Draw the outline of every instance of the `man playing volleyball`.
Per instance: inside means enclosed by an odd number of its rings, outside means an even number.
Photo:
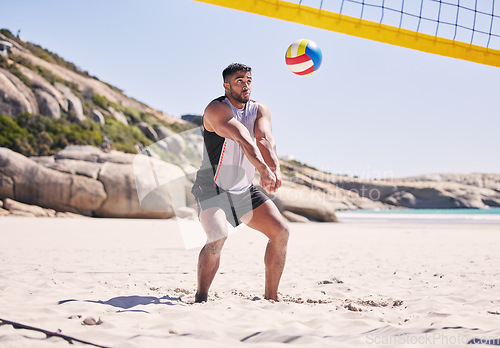
[[[192,190],[198,204],[200,221],[207,235],[207,242],[200,252],[198,263],[198,286],[195,298],[196,303],[207,301],[208,291],[219,266],[221,250],[228,235],[227,221],[236,227],[242,222],[266,235],[269,239],[265,254],[265,298],[278,301],[278,286],[284,268],[289,230],[287,225],[274,203],[252,184],[256,168],[260,175],[260,184],[269,194],[274,192],[281,187],[281,173],[275,145],[271,132],[271,113],[266,105],[250,100],[251,82],[251,68],[245,65],[236,63],[228,66],[223,72],[225,95],[214,100],[206,107],[203,118],[203,137],[206,150]]]

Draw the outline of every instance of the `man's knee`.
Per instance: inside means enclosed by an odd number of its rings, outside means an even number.
[[[227,235],[225,236],[221,236],[214,240],[208,239],[206,244],[205,245],[205,249],[212,254],[219,254],[221,251],[225,242],[227,239]]]
[[[286,245],[288,241],[290,232],[289,226],[286,222],[282,222],[277,225],[275,231],[270,238],[271,241],[276,241]]]
[[[281,234],[281,239],[286,243],[288,242],[290,231],[288,223],[285,222],[282,229]]]

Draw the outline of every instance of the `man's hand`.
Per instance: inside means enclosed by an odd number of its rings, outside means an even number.
[[[282,185],[282,177],[281,172],[279,166],[274,172],[276,179],[274,190],[275,193]]]
[[[260,173],[260,185],[269,193],[274,193],[276,190],[276,181],[277,179],[275,174],[266,166],[266,168],[261,172]]]

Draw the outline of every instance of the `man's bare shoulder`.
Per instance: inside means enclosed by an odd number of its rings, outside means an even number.
[[[256,102],[258,107],[257,112],[257,113],[260,118],[261,116],[270,117],[271,114],[270,111],[269,107],[267,105],[260,102]]]
[[[214,100],[208,104],[205,110],[205,114],[209,113],[211,114],[215,114],[231,112],[231,108],[228,104],[218,100]]]
[[[222,101],[215,100],[210,102],[206,108],[204,114],[204,127],[209,131],[213,132],[217,127],[217,125],[231,119],[232,117],[232,111],[230,106]]]

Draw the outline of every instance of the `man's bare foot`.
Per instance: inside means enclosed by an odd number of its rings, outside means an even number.
[[[264,298],[267,300],[274,302],[281,302],[281,301],[277,295],[275,296],[265,296]]]
[[[195,295],[195,303],[198,303],[207,302],[208,296],[208,294],[199,294],[198,291]]]

